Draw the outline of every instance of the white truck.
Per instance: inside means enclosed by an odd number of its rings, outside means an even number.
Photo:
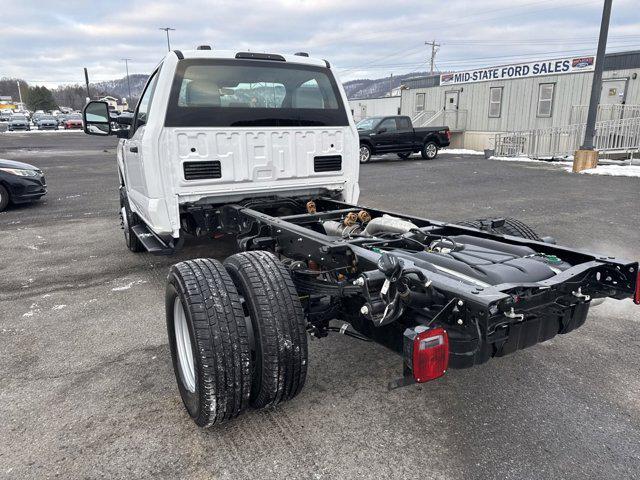
[[[399,352],[403,358],[403,375],[389,384],[390,388],[434,380],[451,368],[468,368],[574,330],[583,324],[593,300],[633,298],[640,305],[639,264],[560,247],[515,219],[485,219],[453,224],[358,206],[359,136],[347,107],[347,99],[328,62],[309,58],[306,54],[284,55],[243,52],[217,51],[204,47],[189,52],[170,52],[151,75],[133,115],[111,117],[106,102],[89,102],[84,111],[84,132],[94,135],[117,134],[122,225],[129,250],[171,255],[186,237],[223,232],[237,237],[239,252],[220,262],[209,257],[185,261],[170,267],[165,299],[168,336],[178,388],[189,415],[199,426],[209,426],[234,418],[249,408],[273,406],[296,397],[305,383],[308,359],[307,333],[320,339],[335,331],[360,340],[376,341]]]

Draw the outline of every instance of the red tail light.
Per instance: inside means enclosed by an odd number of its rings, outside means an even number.
[[[425,382],[441,377],[446,371],[448,366],[449,352],[449,344],[447,332],[442,328],[434,328],[416,334],[413,340],[412,365],[412,371],[415,381],[420,383]]]
[[[446,131],[447,139],[450,140],[451,138],[451,131],[449,130]]]
[[[640,305],[640,269],[638,269],[636,281],[636,285],[634,299],[634,303],[638,305]]]

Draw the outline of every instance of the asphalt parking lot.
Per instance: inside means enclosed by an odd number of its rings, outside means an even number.
[[[200,255],[223,258],[235,250],[231,240],[190,241],[178,257],[166,258],[128,252],[119,225],[114,139],[50,133],[0,135],[0,157],[33,163],[44,170],[50,190],[45,201],[0,212],[0,478],[391,478],[477,479],[640,478],[640,308],[629,302],[610,302],[593,309],[585,326],[573,333],[470,370],[451,371],[438,381],[388,392],[385,384],[401,372],[400,358],[383,348],[336,335],[310,343],[310,370],[305,390],[293,401],[270,411],[251,411],[231,423],[208,430],[199,430],[183,410],[171,365],[164,321],[164,281],[170,263]],[[640,179],[568,174],[551,165],[489,161],[480,156],[442,155],[434,161],[382,159],[361,167],[361,204],[438,219],[450,220],[509,215],[519,218],[560,243],[640,260]]]

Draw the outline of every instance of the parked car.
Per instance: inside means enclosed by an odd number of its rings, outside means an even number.
[[[66,114],[60,113],[56,115],[55,116],[59,126],[64,126],[64,123],[68,117],[68,115]]]
[[[437,155],[439,149],[450,145],[450,132],[448,127],[444,126],[414,128],[409,116],[383,116],[365,118],[358,123],[357,127],[360,139],[360,163],[367,163],[374,154],[396,153],[400,158],[406,159],[413,153],[420,152],[424,159],[434,159]]]
[[[11,118],[12,114],[12,111],[7,109],[3,110],[0,110],[0,121],[4,122],[8,122]]]
[[[64,129],[83,129],[82,114],[69,114],[71,115],[66,115],[66,119],[64,120],[63,125]]]
[[[58,122],[55,117],[51,116],[39,116],[35,124],[38,130],[47,130],[45,129],[57,130],[58,126]]]
[[[22,130],[29,131],[31,128],[30,123],[26,116],[22,115],[13,115],[8,123],[8,131]]]
[[[45,178],[42,171],[38,168],[32,165],[26,163],[2,159],[0,159],[0,211],[4,210],[10,202],[15,203],[25,203],[35,201],[39,199],[47,193]]]
[[[36,125],[38,120],[43,117],[48,115],[43,112],[44,111],[38,110],[32,114],[31,121],[32,121],[34,125]]]

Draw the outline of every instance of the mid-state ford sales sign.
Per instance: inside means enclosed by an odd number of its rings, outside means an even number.
[[[549,75],[582,72],[594,70],[595,59],[592,55],[585,57],[573,57],[550,60],[539,61],[492,67],[453,73],[440,74],[440,85],[448,85],[498,80],[514,79],[545,75]]]

